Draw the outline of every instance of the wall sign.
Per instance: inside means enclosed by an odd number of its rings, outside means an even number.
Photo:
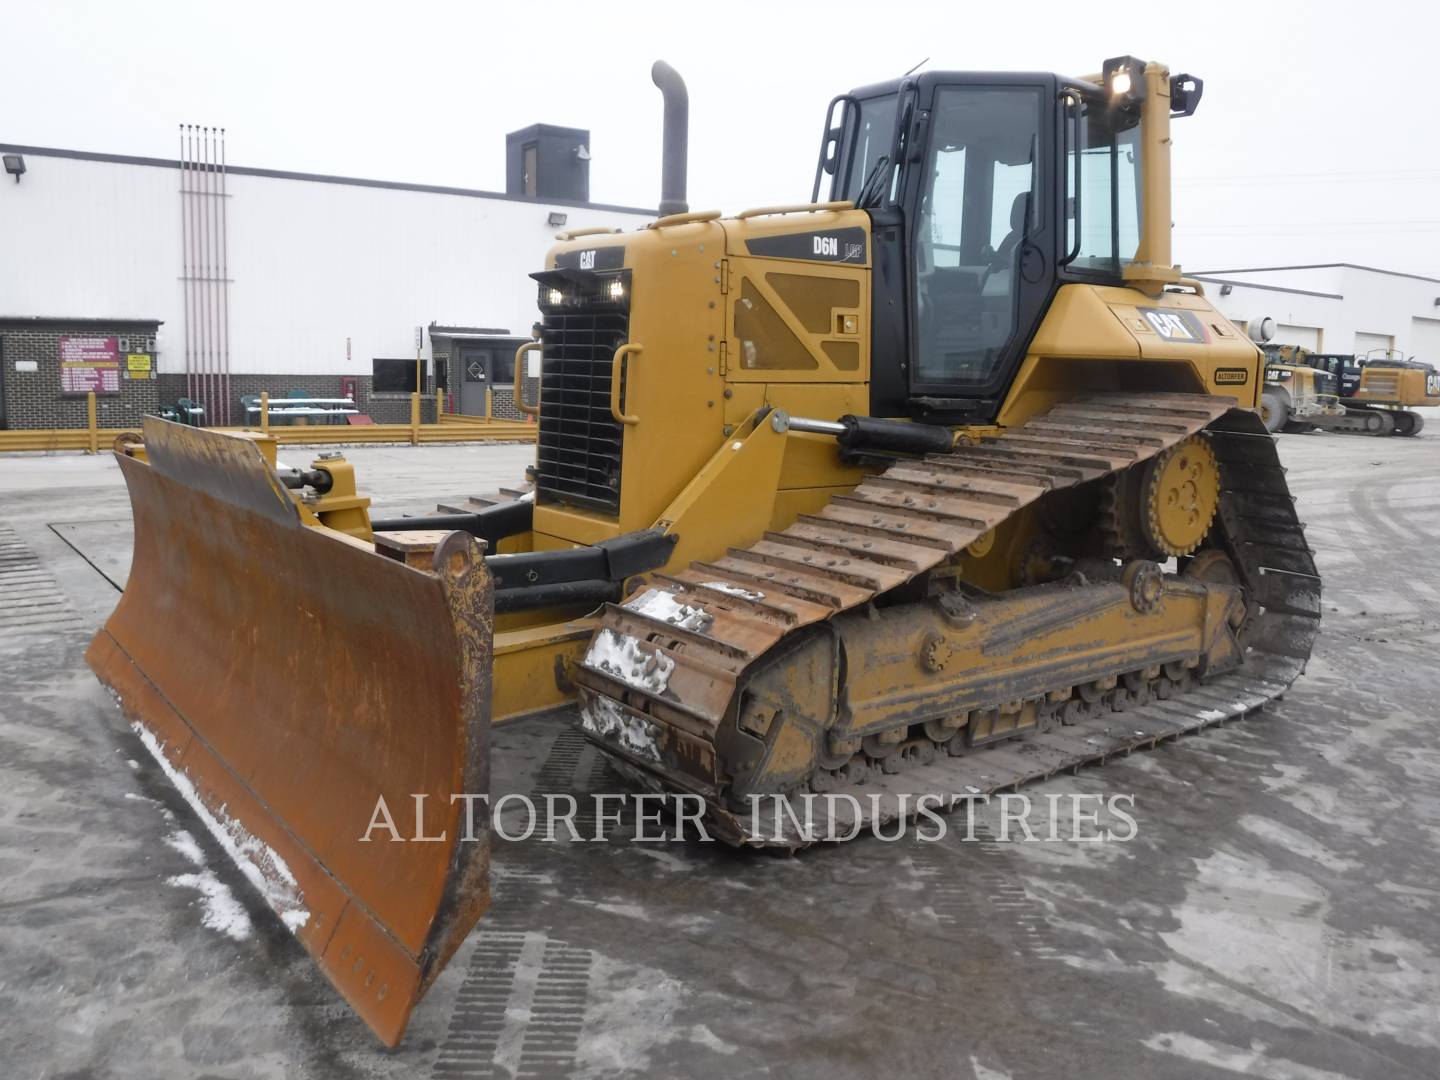
[[[153,357],[146,353],[128,353],[126,357],[126,378],[132,380],[145,380],[153,377]]]
[[[98,394],[118,394],[120,390],[120,352],[117,338],[68,335],[59,337],[59,355],[61,370],[61,393],[84,393],[92,391]]]

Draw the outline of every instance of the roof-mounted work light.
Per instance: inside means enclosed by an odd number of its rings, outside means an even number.
[[[1187,73],[1172,75],[1170,82],[1171,116],[1182,117],[1193,115],[1203,95],[1204,80]]]
[[[1132,56],[1124,56],[1105,60],[1102,70],[1103,83],[1110,95],[1111,104],[1116,107],[1132,107],[1137,105],[1146,97],[1145,62]]]

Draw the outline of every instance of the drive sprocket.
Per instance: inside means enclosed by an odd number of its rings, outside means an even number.
[[[1107,477],[1102,495],[1100,520],[1110,554],[1122,558],[1163,558],[1188,555],[1198,549],[1211,527],[1219,504],[1220,480],[1217,460],[1205,436],[1196,434],[1155,455],[1151,460]]]
[[[1196,550],[1208,533],[1219,504],[1220,482],[1218,463],[1207,439],[1198,433],[1161,452],[1149,465],[1146,489],[1144,530],[1147,538],[1158,551],[1167,556],[1185,556]]]

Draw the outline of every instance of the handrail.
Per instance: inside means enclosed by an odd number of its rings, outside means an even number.
[[[716,220],[721,217],[721,212],[717,210],[707,210],[705,211],[691,211],[664,216],[646,224],[646,229],[658,229],[683,224]]]
[[[818,203],[822,178],[828,172],[832,177],[830,194],[846,190],[848,175],[853,161],[847,160],[842,174],[840,155],[842,150],[853,149],[853,135],[850,122],[858,132],[860,108],[858,100],[851,94],[841,94],[832,99],[827,108],[821,146],[812,191],[811,203]],[[831,124],[837,104],[841,107],[840,125],[836,127]]]
[[[532,341],[522,344],[517,350],[515,356],[514,391],[514,401],[518,410],[528,416],[538,416],[540,411],[539,402],[532,406],[525,402],[523,394],[523,382],[525,367],[524,358],[529,351],[542,348],[542,343],[538,341]]]
[[[736,216],[741,220],[761,216],[783,215],[794,213],[807,213],[848,210],[853,209],[855,204],[849,200],[836,200],[838,201],[787,204],[754,208],[743,211]]]
[[[610,393],[610,412],[615,421],[623,425],[636,425],[639,421],[639,416],[632,414],[626,415],[620,411],[620,397],[621,377],[625,368],[625,361],[630,354],[638,355],[644,350],[640,343],[624,343],[616,350],[612,362]]]
[[[555,239],[562,242],[589,235],[608,234],[617,234],[622,232],[621,228],[606,226],[592,226],[566,230],[555,234]]]
[[[1081,230],[1082,184],[1081,174],[1083,151],[1083,101],[1078,94],[1065,90],[1059,95],[1065,102],[1065,110],[1074,107],[1074,120],[1073,127],[1067,124],[1068,116],[1061,119],[1061,152],[1062,168],[1069,168],[1068,159],[1074,158],[1074,192],[1069,201],[1068,212],[1063,214],[1060,229],[1073,228],[1074,234],[1060,262],[1060,266],[1069,266],[1079,255],[1082,244]],[[1070,141],[1073,136],[1073,146]]]

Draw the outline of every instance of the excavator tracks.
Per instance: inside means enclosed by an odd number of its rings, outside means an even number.
[[[647,787],[702,795],[714,830],[731,843],[802,846],[800,834],[755,831],[755,820],[723,797],[724,771],[715,736],[758,662],[771,660],[805,629],[900,589],[958,554],[1044,495],[1117,473],[1204,430],[1221,470],[1221,496],[1210,541],[1227,554],[1241,579],[1251,612],[1242,632],[1245,658],[1241,667],[1191,686],[1188,678],[1154,680],[1065,715],[1065,724],[950,757],[942,744],[915,754],[909,767],[893,774],[874,768],[839,773],[836,791],[855,799],[818,801],[808,811],[818,830],[843,835],[912,814],[920,794],[976,795],[1001,791],[1247,714],[1283,693],[1303,669],[1318,628],[1320,583],[1271,438],[1257,417],[1224,397],[1174,394],[1097,394],[1059,404],[1016,428],[923,460],[897,462],[788,528],[714,560],[654,579],[622,604],[607,606],[584,661],[576,670],[583,727],[622,772]]]

